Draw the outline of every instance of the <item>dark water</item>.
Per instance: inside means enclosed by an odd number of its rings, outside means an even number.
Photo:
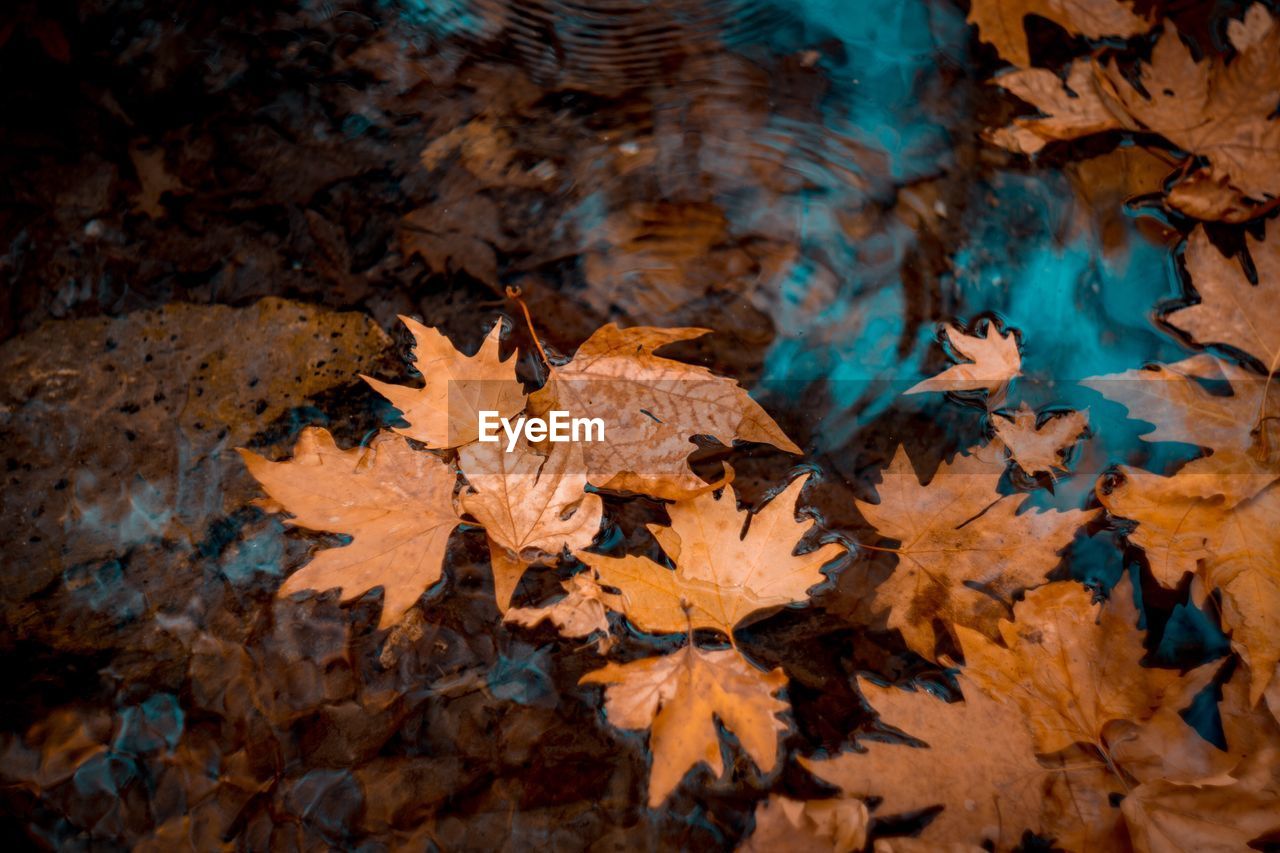
[[[471,349],[500,315],[526,354],[529,340],[502,288],[521,286],[549,348],[567,354],[602,322],[711,326],[717,333],[685,354],[745,383],[806,450],[820,535],[855,542],[871,535],[852,507],[903,441],[923,470],[987,438],[990,417],[980,404],[901,391],[944,366],[938,324],[996,324],[1019,333],[1025,366],[1009,395],[1040,411],[1089,407],[1091,436],[1063,479],[1004,484],[1058,508],[1093,506],[1096,477],[1121,460],[1163,471],[1195,449],[1141,442],[1145,428],[1077,380],[1178,358],[1190,350],[1155,322],[1156,305],[1180,297],[1175,228],[1134,206],[1092,202],[1063,162],[1026,163],[992,153],[976,135],[1009,111],[987,80],[996,66],[953,4],[939,0],[636,3],[506,2],[235,4],[219,9],[102,2],[26,7],[1,57],[7,80],[2,162],[16,193],[4,206],[3,432],[8,450],[4,513],[6,697],[0,700],[6,838],[14,844],[74,849],[229,845],[238,849],[604,849],[733,848],[765,793],[823,794],[792,758],[846,747],[874,721],[851,682],[858,671],[947,689],[947,677],[881,628],[867,593],[892,563],[855,553],[810,603],[741,630],[738,645],[759,664],[786,668],[794,723],[779,774],[763,780],[741,756],[721,782],[698,770],[662,811],[645,810],[646,737],[605,723],[597,691],[576,685],[602,659],[590,645],[502,625],[493,605],[482,533],[455,533],[444,582],[427,595],[415,630],[394,642],[377,629],[378,593],[341,607],[332,595],[277,602],[280,579],[334,538],[293,532],[248,501],[259,494],[230,450],[241,445],[282,456],[305,425],[326,425],[347,444],[364,441],[396,414],[354,378],[359,371],[402,382],[404,341],[394,315],[414,314]],[[1193,606],[1162,598],[1149,612],[1160,662],[1179,665],[1226,653],[1221,632]],[[1107,585],[1132,561],[1113,530],[1099,529],[1075,542],[1059,573]],[[470,125],[504,136],[511,158],[456,155],[429,169],[418,158],[429,141]],[[743,500],[759,504],[797,462],[756,447],[731,454]],[[644,522],[664,519],[657,501],[610,499],[604,548],[646,549]],[[397,236],[401,217],[420,209],[456,253],[444,265],[412,260]],[[269,295],[364,315],[348,321],[251,312]],[[147,213],[137,152],[158,150],[172,182]],[[641,636],[618,622],[620,660],[673,648],[682,638]],[[518,596],[529,603],[556,594],[554,571],[527,579]],[[41,38],[55,24],[67,36],[66,58]]]

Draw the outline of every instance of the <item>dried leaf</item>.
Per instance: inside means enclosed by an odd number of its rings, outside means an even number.
[[[724,772],[716,720],[736,737],[763,773],[771,773],[777,762],[779,733],[788,727],[777,716],[788,709],[788,703],[773,697],[787,682],[781,668],[764,673],[734,649],[704,652],[689,645],[672,654],[620,664],[611,663],[582,677],[580,684],[606,684],[605,713],[612,724],[622,729],[651,729],[650,746],[653,756],[648,802],[653,809],[661,804],[693,766],[704,761],[717,777]]]
[[[969,360],[965,363],[956,364],[934,377],[921,381],[903,393],[907,395],[934,391],[943,392],[985,390],[994,398],[1000,396],[1010,381],[1020,373],[1021,359],[1016,338],[1012,332],[1002,332],[990,324],[981,336],[967,334],[957,327],[948,325],[944,331],[952,348],[959,357]]]
[[[1252,840],[1280,830],[1280,787],[1274,775],[1277,757],[1275,748],[1264,751],[1236,771],[1237,775],[1213,777],[1194,784],[1156,780],[1139,786],[1124,798],[1121,808],[1132,839],[1135,853],[1179,853],[1190,850],[1218,853],[1250,849]]]
[[[1172,477],[1163,477],[1135,469],[1121,468],[1122,479],[1099,487],[1098,495],[1110,514],[1138,522],[1128,538],[1144,549],[1157,581],[1174,587],[1186,572],[1198,572],[1209,589],[1221,589],[1223,625],[1231,631],[1232,645],[1249,666],[1252,674],[1250,704],[1256,704],[1273,678],[1280,660],[1280,639],[1275,628],[1276,614],[1280,612],[1280,535],[1280,485],[1274,483],[1257,494],[1231,506],[1222,496],[1202,497],[1201,478],[1184,470]]]
[[[1015,620],[999,624],[1004,647],[961,625],[955,628],[965,654],[967,675],[988,694],[1007,698],[1020,707],[1029,722],[1038,753],[1053,754],[1078,744],[1090,744],[1105,749],[1107,726],[1116,721],[1143,722],[1151,718],[1170,696],[1180,696],[1178,672],[1144,667],[1139,662],[1144,654],[1141,632],[1136,628],[1139,616],[1132,600],[1132,587],[1126,578],[1113,591],[1105,607],[1095,607],[1091,593],[1075,582],[1055,582],[1031,591],[1014,608]]]
[[[945,809],[927,825],[921,837],[933,844],[978,844],[989,840],[1002,850],[1016,847],[1024,831],[1040,828],[1040,803],[1050,774],[1038,763],[1026,724],[1015,705],[990,698],[961,675],[964,702],[947,703],[925,693],[879,686],[859,678],[858,687],[886,723],[926,743],[924,747],[872,741],[861,742],[866,752],[845,753],[826,760],[799,759],[809,771],[853,797],[882,797],[877,816],[915,812],[941,803]],[[1000,733],[993,737],[975,737],[978,732]]]
[[[440,579],[448,538],[460,520],[452,504],[456,473],[435,455],[413,450],[404,438],[383,432],[367,446],[340,450],[325,429],[310,428],[301,431],[292,460],[274,463],[248,450],[239,450],[248,468],[279,508],[291,513],[293,525],[352,536],[351,544],[324,550],[286,580],[278,594],[284,597],[300,590],[341,588],[346,601],[378,585],[384,588],[384,603],[378,627],[385,628],[398,621],[429,587]]]
[[[1280,324],[1273,320],[1280,315],[1280,225],[1272,219],[1267,225],[1265,238],[1259,241],[1246,233],[1246,241],[1257,276],[1257,285],[1251,283],[1240,263],[1224,256],[1213,246],[1203,226],[1198,227],[1188,239],[1184,256],[1187,268],[1199,299],[1198,303],[1172,311],[1164,317],[1171,325],[1185,332],[1201,345],[1226,344],[1256,359],[1271,375],[1280,365]]]
[[[1037,414],[1025,402],[1010,416],[993,418],[994,434],[1008,449],[1012,458],[1029,475],[1068,470],[1063,463],[1065,452],[1075,444],[1088,427],[1088,411],[1072,411],[1056,415],[1037,427]]]
[[[1147,32],[1152,26],[1151,16],[1138,14],[1127,0],[973,0],[968,17],[969,23],[977,25],[982,41],[992,44],[1005,60],[1022,67],[1030,65],[1030,55],[1024,20],[1027,15],[1037,15],[1058,24],[1073,35],[1096,39],[1111,37],[1129,37]]]
[[[408,317],[401,316],[415,340],[414,365],[422,375],[425,383],[421,389],[386,383],[367,376],[363,377],[373,388],[401,411],[409,426],[396,431],[431,448],[452,448],[477,440],[479,414],[481,410],[498,411],[502,417],[513,416],[525,407],[525,394],[516,377],[513,356],[504,361],[500,357],[501,322],[496,323],[475,355],[465,356],[442,334]]]
[[[562,583],[567,595],[549,606],[534,608],[513,608],[507,611],[505,621],[532,628],[544,621],[551,621],[563,637],[586,637],[597,631],[608,633],[609,629],[607,610],[620,608],[615,595],[605,592],[589,574],[581,573]]]
[[[843,547],[832,542],[798,556],[794,552],[802,536],[812,527],[812,520],[797,521],[795,515],[800,494],[807,477],[799,477],[752,516],[737,507],[733,486],[727,485],[720,499],[709,493],[670,505],[671,527],[652,525],[648,528],[677,567],[673,571],[643,556],[628,555],[618,559],[580,551],[577,556],[596,570],[603,584],[621,589],[621,610],[639,630],[655,633],[681,632],[691,629],[714,628],[731,634],[735,626],[755,612],[806,600],[808,589],[825,580],[820,568],[841,554]]]
[[[989,131],[985,136],[993,143],[1009,150],[1028,155],[1037,153],[1050,142],[1070,140],[1098,133],[1126,128],[1127,117],[1105,95],[1097,80],[1098,68],[1091,60],[1076,60],[1070,66],[1065,84],[1056,73],[1043,69],[1019,69],[997,76],[992,82],[1036,107],[1041,116],[1015,118],[1009,126]]]
[[[835,853],[852,853],[863,849],[866,843],[868,816],[865,804],[859,799],[851,798],[799,801],[775,793],[756,807],[754,832],[738,849],[739,853],[804,853],[815,850],[831,851]]]
[[[660,347],[701,336],[707,330],[686,328],[666,329],[643,327],[621,329],[611,323],[596,331],[579,349],[569,363],[551,368],[546,384],[529,398],[532,415],[541,416],[552,410],[568,411],[571,417],[602,417],[606,423],[605,440],[583,445],[589,482],[603,488],[633,491],[676,500],[711,488],[693,473],[686,459],[694,448],[691,437],[705,434],[727,445],[736,440],[765,442],[794,454],[801,451],[734,380],[716,376],[706,369],[655,355]]]
[[[534,452],[522,439],[510,453],[501,442],[469,444],[459,450],[459,464],[472,490],[461,497],[462,508],[483,526],[493,547],[508,550],[507,561],[495,567],[495,596],[499,610],[505,611],[527,563],[540,556],[556,556],[566,549],[574,550],[589,547],[600,527],[604,507],[598,495],[585,493],[586,480],[582,448],[580,443],[552,443],[546,456]],[[508,563],[517,565],[516,573],[502,571]]]
[[[1187,463],[1179,471],[1179,488],[1185,495],[1224,496],[1228,507],[1255,494],[1280,476],[1280,460],[1270,448],[1280,448],[1274,417],[1262,418],[1264,406],[1269,416],[1276,403],[1268,398],[1266,381],[1252,373],[1203,353],[1172,365],[1160,365],[1082,380],[1081,384],[1127,406],[1131,416],[1157,425],[1154,430],[1142,436],[1146,441],[1184,442],[1212,449],[1213,455]],[[1226,381],[1232,394],[1215,393],[1203,383]]]
[[[898,540],[899,563],[891,576],[875,590],[877,598],[890,606],[888,626],[900,630],[910,648],[929,658],[935,654],[934,618],[994,635],[998,621],[1008,614],[1008,601],[1015,592],[1040,584],[1059,561],[1058,552],[1070,542],[1076,530],[1094,517],[1098,511],[1019,512],[1027,496],[1002,496],[995,490],[1004,470],[1004,463],[983,458],[973,451],[942,465],[927,486],[920,482],[904,449],[899,447],[889,467],[883,472],[878,504],[856,501],[858,510],[883,538]]]

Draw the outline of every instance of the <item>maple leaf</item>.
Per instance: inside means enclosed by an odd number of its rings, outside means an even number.
[[[640,631],[665,633],[712,627],[731,635],[734,627],[755,612],[806,600],[807,590],[826,579],[820,568],[843,553],[843,546],[832,542],[800,555],[793,553],[800,539],[813,526],[813,520],[795,521],[795,511],[806,477],[799,477],[753,515],[738,509],[733,488],[727,484],[720,499],[709,493],[668,506],[672,526],[649,525],[649,529],[676,567],[673,571],[643,556],[610,557],[579,551],[577,557],[595,569],[603,584],[621,589],[621,610]]]
[[[935,391],[944,392],[985,390],[994,398],[1002,395],[1009,382],[1020,373],[1021,360],[1016,337],[1012,332],[1002,332],[990,324],[981,336],[967,334],[957,327],[948,324],[945,328],[946,337],[956,354],[969,362],[953,365],[934,377],[921,381],[903,393],[907,395]]]
[[[850,853],[863,849],[866,843],[868,816],[865,804],[857,798],[846,798],[800,801],[773,793],[756,807],[754,832],[738,849],[739,853],[770,853],[787,850],[828,850],[834,853]]]
[[[1280,830],[1280,787],[1273,773],[1278,757],[1274,746],[1260,752],[1230,775],[1223,775],[1194,782],[1153,781],[1145,783],[1128,794],[1121,803],[1121,809],[1130,832],[1135,853],[1181,853],[1188,850],[1225,852],[1250,849],[1253,840]]]
[[[1210,161],[1205,173],[1211,178],[1223,178],[1244,195],[1259,200],[1280,195],[1280,121],[1276,121],[1276,92],[1280,87],[1280,27],[1262,3],[1252,4],[1240,26],[1228,28],[1228,37],[1237,53],[1230,63],[1209,59],[1197,62],[1171,22],[1165,22],[1165,30],[1153,49],[1150,63],[1141,66],[1137,89],[1115,65],[1104,68],[1116,99],[1135,121],[1186,151],[1194,152]]]
[[[1098,496],[1110,514],[1138,522],[1128,539],[1145,550],[1154,576],[1162,584],[1173,587],[1186,572],[1198,572],[1209,589],[1221,589],[1222,623],[1231,631],[1232,645],[1249,666],[1251,674],[1251,703],[1256,704],[1266,690],[1280,664],[1280,641],[1275,630],[1275,614],[1280,612],[1280,536],[1276,532],[1280,523],[1280,484],[1274,483],[1255,495],[1231,505],[1221,495],[1205,498],[1196,477],[1181,471],[1171,478],[1134,469],[1120,468],[1121,480],[1100,484]]]
[[[1036,69],[1001,76],[995,82],[1038,108],[1044,115],[1038,118],[1021,118],[987,136],[998,145],[1027,154],[1036,153],[1047,141],[1072,139],[1118,128],[1159,134],[1175,146],[1207,160],[1207,167],[1187,171],[1167,196],[1170,203],[1193,215],[1239,221],[1260,215],[1273,206],[1280,193],[1280,120],[1276,119],[1275,91],[1280,85],[1280,26],[1261,2],[1252,5],[1242,21],[1233,21],[1227,32],[1236,54],[1230,62],[1218,59],[1196,60],[1171,22],[1167,22],[1148,63],[1142,64],[1137,84],[1131,83],[1124,68],[1092,59],[1076,60],[1065,84],[1049,72]]]
[[[406,259],[418,256],[433,272],[444,273],[462,271],[479,281],[494,287],[498,286],[498,262],[495,246],[509,245],[502,233],[500,211],[493,200],[473,190],[455,192],[404,216],[399,233],[401,252]]]
[[[470,444],[459,449],[459,464],[472,490],[461,497],[462,508],[484,527],[490,543],[496,600],[499,610],[505,612],[528,562],[542,555],[556,556],[566,549],[588,548],[600,527],[604,507],[598,495],[585,493],[586,480],[581,443],[551,443],[549,455],[537,454],[522,439],[510,453],[500,442]]]
[[[1014,414],[995,418],[993,424],[996,437],[1008,448],[1011,456],[1023,471],[1032,476],[1040,472],[1052,474],[1053,470],[1066,471],[1063,459],[1065,451],[1072,447],[1088,427],[1088,410],[1067,412],[1054,416],[1038,427],[1036,413],[1024,402]]]
[[[1151,718],[1170,696],[1179,696],[1180,675],[1176,672],[1140,666],[1144,651],[1142,633],[1136,628],[1139,616],[1132,600],[1132,586],[1126,576],[1113,590],[1105,607],[1094,607],[1092,594],[1076,582],[1054,582],[1030,591],[1014,608],[1015,619],[999,623],[1003,646],[964,626],[954,626],[965,656],[967,676],[988,694],[1009,699],[1023,709],[1039,753],[1053,754],[1078,744],[1092,744],[1105,752],[1109,725],[1115,722],[1143,722]]]
[[[977,25],[981,39],[995,47],[1002,58],[1018,66],[1028,66],[1031,60],[1024,22],[1026,15],[1037,15],[1058,24],[1072,34],[1093,39],[1136,36],[1146,32],[1152,27],[1152,18],[1134,12],[1131,4],[1122,0],[973,0],[967,22]]]
[[[998,621],[1008,613],[1008,600],[1015,592],[1041,583],[1059,561],[1058,552],[1070,542],[1076,530],[1096,516],[1098,511],[1018,512],[1028,496],[1002,496],[995,490],[1005,468],[1002,462],[981,458],[974,450],[941,465],[928,485],[922,484],[901,445],[882,477],[877,505],[856,500],[858,510],[883,538],[897,540],[898,567],[876,590],[877,599],[890,604],[888,626],[899,630],[910,648],[927,657],[934,657],[936,642],[931,620],[937,618],[994,635]]]
[[[601,416],[606,421],[605,440],[583,445],[589,481],[598,487],[633,491],[673,500],[710,489],[689,467],[687,458],[694,448],[691,437],[706,434],[727,445],[737,440],[764,442],[794,454],[801,452],[762,408],[732,379],[714,376],[708,369],[657,356],[656,349],[708,333],[704,329],[638,327],[624,330],[611,323],[594,332],[567,364],[550,367],[547,383],[530,397],[530,413],[541,417],[551,410],[565,410],[572,416]]]
[[[288,523],[313,530],[346,534],[353,538],[349,545],[324,550],[285,581],[278,594],[284,597],[300,590],[340,588],[346,601],[380,585],[385,591],[379,627],[385,628],[397,621],[440,576],[449,536],[460,520],[452,503],[456,473],[438,457],[412,449],[403,437],[382,432],[368,446],[340,450],[327,430],[312,427],[301,431],[291,460],[275,463],[243,448],[239,451],[249,471],[269,494],[274,506],[293,515]]]
[[[1280,325],[1273,321],[1280,313],[1280,225],[1273,219],[1267,223],[1264,240],[1258,240],[1246,233],[1245,238],[1257,277],[1257,286],[1251,283],[1240,263],[1230,260],[1213,247],[1203,226],[1199,226],[1188,238],[1184,255],[1186,266],[1199,299],[1197,303],[1168,312],[1164,319],[1202,345],[1226,344],[1252,357],[1265,367],[1268,377],[1280,366]]]
[[[495,324],[475,355],[465,357],[443,334],[402,315],[401,319],[415,339],[414,365],[423,376],[424,387],[417,389],[383,382],[367,376],[361,377],[400,411],[410,426],[395,430],[431,448],[452,448],[475,441],[478,436],[479,411],[497,411],[503,417],[514,415],[525,407],[525,394],[516,377],[513,356],[504,361],[500,357],[501,322]]]
[[[1126,116],[1104,96],[1097,83],[1098,67],[1090,60],[1076,60],[1070,65],[1065,83],[1056,73],[1043,69],[1020,69],[999,75],[992,82],[1036,107],[1041,116],[1015,118],[1009,126],[993,130],[984,135],[988,140],[1006,149],[1028,155],[1037,153],[1051,141],[1064,141],[1126,127]]]
[[[1085,379],[1081,383],[1126,406],[1131,416],[1154,424],[1156,428],[1141,437],[1148,442],[1183,442],[1211,449],[1212,455],[1191,461],[1179,469],[1180,487],[1185,493],[1204,496],[1223,495],[1229,506],[1246,499],[1269,485],[1280,473],[1280,461],[1271,449],[1277,447],[1273,401],[1268,400],[1266,380],[1232,364],[1202,353],[1172,365],[1162,365]],[[1232,394],[1213,393],[1204,383],[1224,380]]]
[[[732,733],[763,773],[771,773],[777,762],[779,733],[788,728],[778,715],[788,709],[788,704],[774,696],[787,682],[781,668],[764,673],[734,649],[705,652],[689,645],[667,656],[640,659],[626,664],[611,663],[580,678],[582,684],[606,684],[605,712],[610,722],[619,728],[641,730],[651,728],[650,746],[653,756],[648,802],[654,809],[663,802],[693,766],[704,761],[718,777],[724,772],[716,720]]]
[[[581,573],[562,583],[566,596],[548,606],[532,608],[512,608],[506,612],[505,621],[533,628],[544,621],[551,621],[563,637],[585,637],[597,631],[609,632],[607,610],[621,608],[616,595],[605,592],[595,580],[585,573]]]
[[[923,742],[924,746],[864,741],[865,752],[845,753],[829,759],[799,759],[807,770],[851,796],[882,798],[877,814],[908,814],[942,803],[944,810],[927,825],[921,836],[932,844],[993,842],[1001,850],[1017,846],[1025,829],[1040,829],[1040,804],[1049,774],[1037,761],[1030,734],[1017,707],[984,694],[962,674],[959,679],[965,701],[948,703],[923,692],[881,687],[860,678],[857,686],[886,723]],[[974,737],[977,732],[999,733],[993,737]]]

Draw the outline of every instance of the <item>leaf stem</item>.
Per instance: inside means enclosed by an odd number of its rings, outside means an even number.
[[[515,301],[519,306],[525,319],[531,337],[544,365],[550,370],[552,366],[534,328],[530,312],[522,297],[522,292],[519,287],[507,286],[506,291],[507,297]]]

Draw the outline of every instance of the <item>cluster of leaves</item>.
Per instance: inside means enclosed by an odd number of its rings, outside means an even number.
[[[1166,202],[1170,208],[1196,219],[1241,222],[1261,216],[1280,204],[1280,128],[1275,91],[1280,90],[1280,22],[1261,2],[1251,5],[1240,20],[1230,20],[1226,35],[1233,54],[1229,58],[1197,56],[1170,19],[1160,22],[1149,56],[1104,45],[1090,55],[1076,58],[1062,72],[1032,67],[1024,26],[1028,14],[1047,18],[1073,34],[1093,39],[1139,37],[1158,25],[1152,14],[1138,14],[1126,0],[975,0],[969,19],[978,25],[980,36],[1016,67],[996,77],[996,84],[1036,107],[1040,115],[1015,119],[1011,125],[992,131],[987,138],[1010,151],[1033,155],[1052,143],[1113,131],[1127,132],[1144,145],[1166,148],[1182,161],[1167,183]]]
[[[474,356],[463,355],[438,331],[402,317],[413,334],[422,389],[367,380],[398,407],[408,425],[377,435],[366,446],[341,450],[324,428],[304,429],[289,461],[272,462],[250,451],[241,451],[250,470],[271,496],[265,505],[290,512],[293,525],[351,536],[348,546],[325,550],[280,587],[280,594],[340,587],[348,600],[380,585],[385,592],[380,626],[393,626],[441,576],[448,537],[466,516],[482,526],[489,540],[496,604],[510,622],[532,626],[549,619],[564,636],[583,637],[611,630],[605,611],[619,611],[640,631],[658,634],[688,631],[690,643],[674,654],[609,666],[585,676],[583,682],[608,684],[607,714],[621,728],[653,728],[654,764],[649,803],[659,805],[700,759],[720,768],[715,716],[734,732],[764,772],[774,768],[784,702],[772,696],[786,683],[781,671],[763,672],[735,649],[705,651],[692,645],[692,630],[707,628],[727,635],[755,613],[806,600],[808,589],[824,581],[821,569],[844,551],[833,542],[799,555],[793,553],[813,521],[796,521],[794,511],[806,478],[798,478],[752,517],[737,508],[729,467],[719,496],[688,467],[693,437],[765,442],[794,453],[800,450],[737,383],[699,367],[655,355],[657,348],[704,334],[701,329],[601,328],[565,364],[550,364],[544,385],[527,396],[515,373],[513,358],[500,360],[498,324]],[[675,570],[641,556],[607,557],[586,551],[601,528],[603,505],[596,489],[640,493],[670,500],[670,527],[650,527]],[[513,451],[477,439],[478,412],[495,411],[511,417],[524,411],[604,414],[607,425],[603,442],[530,445],[523,439]],[[531,563],[559,560],[570,552],[593,570],[569,577],[564,598],[544,608],[509,608],[513,592]]]

